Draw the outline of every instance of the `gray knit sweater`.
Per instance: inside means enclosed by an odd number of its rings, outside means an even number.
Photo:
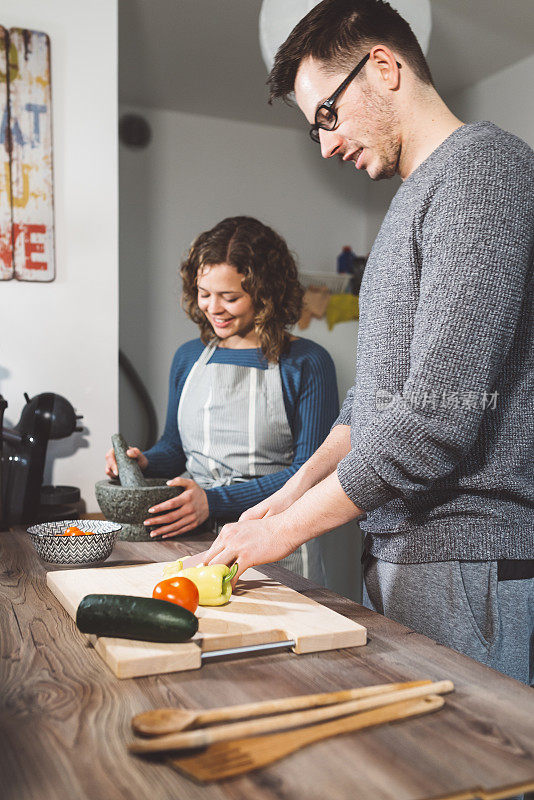
[[[394,563],[421,563],[457,559],[534,558],[534,318],[533,293],[534,201],[534,153],[523,141],[487,122],[465,125],[451,134],[403,183],[392,202],[369,257],[361,288],[356,380],[345,401],[336,424],[351,425],[351,451],[338,465],[338,475],[345,493],[368,514],[360,527],[371,535],[371,553]]]

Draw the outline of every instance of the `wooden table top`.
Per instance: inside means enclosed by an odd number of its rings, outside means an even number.
[[[7,800],[138,800],[143,797],[152,800],[252,800],[348,800],[406,800],[500,798],[534,786],[534,691],[359,605],[277,567],[263,568],[266,573],[368,627],[369,641],[365,647],[303,655],[288,652],[209,663],[199,670],[122,681],[115,678],[45,585],[46,571],[55,568],[40,561],[23,529],[0,533],[2,613],[0,617],[0,795]],[[210,707],[278,697],[422,678],[454,680],[456,691],[447,697],[444,709],[430,715],[326,740],[304,749],[260,771],[205,787],[192,782],[158,759],[145,760],[127,753],[131,716],[141,711],[168,705]],[[109,562],[120,564],[167,561],[205,549],[208,536],[184,536],[177,542],[117,543]]]

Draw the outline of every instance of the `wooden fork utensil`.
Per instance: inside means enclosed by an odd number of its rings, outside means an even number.
[[[421,698],[395,703],[376,709],[364,711],[297,730],[293,730],[248,738],[219,742],[196,754],[189,756],[169,759],[169,763],[183,773],[199,782],[206,783],[246,773],[268,765],[309,744],[334,736],[355,731],[389,722],[393,722],[429,713],[440,709],[444,703],[443,697],[431,695]]]

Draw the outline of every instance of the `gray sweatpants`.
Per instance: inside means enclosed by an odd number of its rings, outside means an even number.
[[[497,581],[497,562],[453,561],[422,564],[394,564],[366,555],[364,563],[364,605],[486,665],[527,684],[534,684],[534,579]]]

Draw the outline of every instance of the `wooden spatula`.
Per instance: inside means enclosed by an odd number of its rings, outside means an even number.
[[[188,776],[200,782],[210,782],[234,776],[255,770],[272,763],[309,744],[334,736],[389,722],[397,721],[435,711],[443,707],[444,701],[442,697],[432,695],[424,698],[392,704],[378,709],[362,712],[302,729],[214,744],[203,751],[191,756],[169,759],[169,763]]]
[[[132,727],[135,733],[147,736],[155,736],[178,732],[182,730],[202,727],[209,724],[217,723],[309,708],[329,705],[386,693],[431,684],[430,680],[392,683],[332,692],[294,696],[253,703],[207,709],[166,708],[156,709],[138,714],[132,718]]]
[[[342,703],[285,714],[268,716],[257,720],[250,720],[166,735],[132,742],[129,746],[130,752],[141,753],[149,753],[206,747],[216,742],[233,740],[248,736],[255,736],[274,731],[295,728],[359,712],[425,696],[431,694],[443,694],[454,690],[454,684],[447,680],[411,688]]]

